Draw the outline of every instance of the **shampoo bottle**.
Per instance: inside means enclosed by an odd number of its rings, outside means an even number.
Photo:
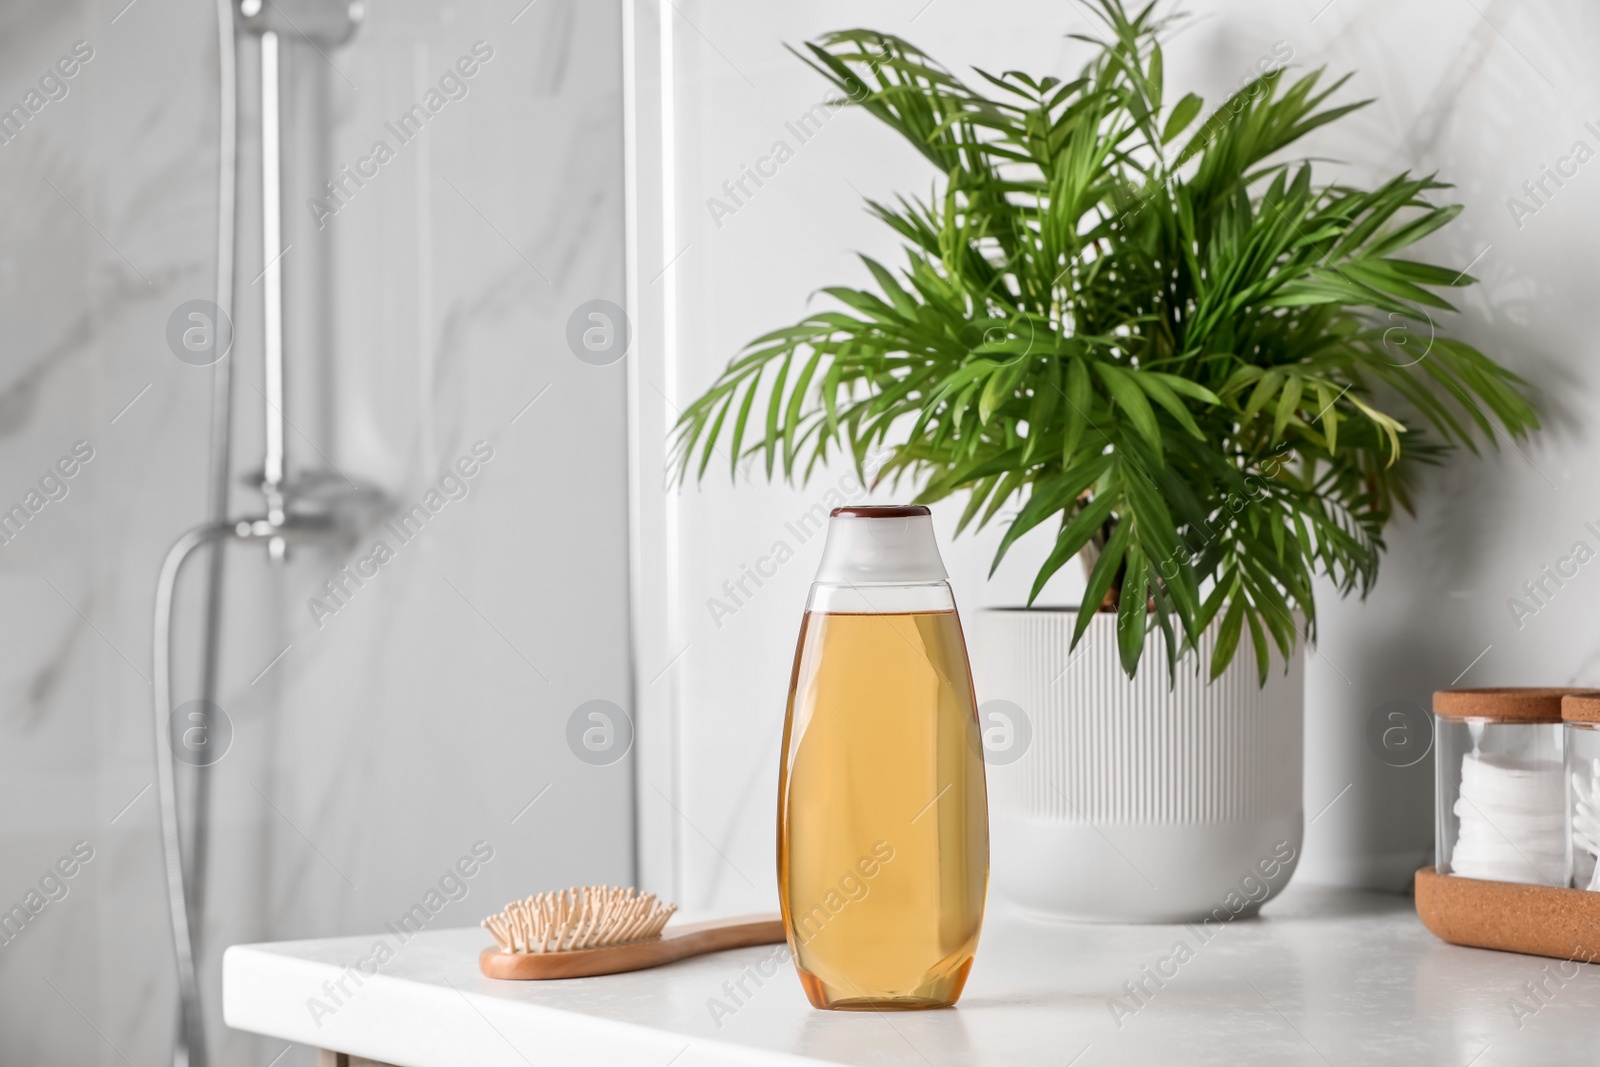
[[[965,642],[927,507],[845,507],[832,512],[821,565],[804,615],[791,682],[780,767],[778,846],[780,905],[794,962],[810,1002],[818,1008],[884,1010],[946,1007],[957,1001],[969,971],[982,924],[988,875],[988,832],[983,753]]]

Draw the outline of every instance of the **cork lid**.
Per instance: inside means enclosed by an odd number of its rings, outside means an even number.
[[[1477,719],[1493,722],[1538,724],[1562,722],[1563,717],[1563,701],[1572,697],[1591,698],[1600,703],[1600,691],[1576,688],[1530,688],[1509,687],[1447,690],[1436,691],[1433,698],[1433,712],[1440,718],[1455,720]]]
[[[1563,720],[1573,722],[1600,723],[1600,693],[1588,692],[1569,694],[1562,698],[1561,715]]]

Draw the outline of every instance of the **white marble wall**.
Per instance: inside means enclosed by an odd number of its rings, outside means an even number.
[[[1308,663],[1307,843],[1300,878],[1400,888],[1431,854],[1431,759],[1402,770],[1377,760],[1364,738],[1369,715],[1389,700],[1427,707],[1431,690],[1455,684],[1600,684],[1600,579],[1587,567],[1536,616],[1514,624],[1506,599],[1580,539],[1600,543],[1582,524],[1600,515],[1592,440],[1595,301],[1584,293],[1600,253],[1600,163],[1587,166],[1532,217],[1514,221],[1506,200],[1581,139],[1600,149],[1600,77],[1587,59],[1600,36],[1600,12],[1580,3],[1393,4],[1346,0],[1298,0],[1272,4],[1194,0],[1195,17],[1166,50],[1167,82],[1218,101],[1281,42],[1294,49],[1293,67],[1357,71],[1345,98],[1378,97],[1377,103],[1312,140],[1307,150],[1349,163],[1345,173],[1369,181],[1405,169],[1440,172],[1466,209],[1458,223],[1429,242],[1428,252],[1483,279],[1441,323],[1516,369],[1539,389],[1549,424],[1533,443],[1424,473],[1417,517],[1395,521],[1377,591],[1363,603],[1321,590],[1322,648]],[[898,261],[891,233],[863,215],[860,199],[927,189],[935,178],[923,160],[867,114],[844,110],[802,145],[784,126],[830,92],[823,81],[782,48],[835,29],[864,25],[905,36],[951,67],[1074,74],[1084,53],[1063,35],[1095,31],[1084,4],[909,0],[870,7],[829,2],[774,6],[695,0],[671,20],[676,139],[670,249],[640,270],[647,280],[672,256],[673,323],[646,323],[669,333],[665,359],[646,349],[639,395],[672,417],[749,338],[799,318],[820,285],[868,281],[855,250]],[[774,896],[773,831],[777,757],[792,643],[821,540],[800,544],[783,527],[839,480],[835,469],[801,490],[715,476],[677,501],[679,525],[669,536],[678,634],[639,675],[660,680],[641,698],[677,731],[668,757],[642,770],[677,783],[672,808],[641,786],[641,816],[675,835],[645,873],[671,883],[688,906],[764,907]],[[1025,541],[992,582],[984,579],[999,530],[945,544],[962,607],[1020,603],[1043,546]],[[705,602],[782,538],[798,553],[734,617],[714,620]],[[780,138],[796,152],[733,216],[712,212],[707,201]],[[1080,578],[1069,567],[1045,599],[1074,603]],[[956,512],[941,508],[936,520],[948,536]]]
[[[286,69],[290,212],[285,220],[291,469],[336,471],[410,505],[480,439],[495,456],[409,545],[369,528],[350,552],[310,548],[276,569],[253,547],[230,550],[221,701],[237,732],[229,755],[213,768],[214,836],[202,966],[215,1063],[269,1063],[283,1044],[222,1030],[218,994],[220,952],[228,943],[377,931],[436,886],[445,868],[483,839],[495,854],[435,922],[468,926],[512,897],[560,885],[631,878],[632,810],[630,762],[595,768],[572,758],[564,739],[568,714],[590,698],[628,703],[625,367],[582,364],[564,340],[569,313],[586,299],[624,299],[620,15],[613,4],[539,3],[369,3],[368,20],[348,47],[318,51],[291,39]],[[181,364],[164,343],[167,315],[184,300],[211,295],[215,247],[217,46],[211,2],[89,1],[0,8],[0,102],[12,103],[79,39],[95,56],[0,154],[0,498],[9,508],[79,439],[95,454],[0,556],[0,902],[17,903],[74,841],[89,841],[95,856],[0,954],[0,1060],[44,1064],[160,1063],[169,1054],[175,990],[151,780],[150,616],[156,569],[169,543],[204,516],[211,372]],[[260,510],[259,496],[240,481],[261,462],[258,116],[253,87],[242,96],[235,513]],[[320,230],[303,203],[313,185],[367,153],[384,128],[481,39],[494,51],[468,85]],[[306,603],[330,574],[385,536],[397,556],[319,629]],[[198,566],[182,601],[177,701],[197,696]],[[239,66],[252,86],[260,66],[247,42]],[[276,1063],[309,1064],[310,1051],[296,1048]]]

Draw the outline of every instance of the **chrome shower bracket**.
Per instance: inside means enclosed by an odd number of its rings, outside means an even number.
[[[260,38],[262,238],[263,272],[263,381],[265,444],[261,484],[266,520],[274,526],[283,526],[288,520],[284,359],[283,256],[288,250],[283,241],[281,34],[287,32],[328,47],[343,44],[352,36],[364,14],[364,3],[317,0],[240,0],[239,9],[243,28]],[[282,563],[287,557],[288,539],[271,535],[265,539],[269,560]]]

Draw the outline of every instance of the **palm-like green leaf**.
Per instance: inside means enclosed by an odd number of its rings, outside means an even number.
[[[676,474],[702,476],[723,441],[732,465],[758,458],[770,476],[804,477],[833,454],[849,452],[859,471],[870,448],[894,446],[879,480],[911,479],[925,503],[967,493],[959,528],[982,527],[1009,506],[1017,509],[994,563],[1028,530],[1055,521],[1057,541],[1034,581],[1033,598],[1069,559],[1083,557],[1089,577],[1074,642],[1098,609],[1116,607],[1123,667],[1135,672],[1151,627],[1162,632],[1169,671],[1210,625],[1218,626],[1213,677],[1248,639],[1264,681],[1270,641],[1285,656],[1314,625],[1313,576],[1326,574],[1342,592],[1366,593],[1377,573],[1384,526],[1397,507],[1409,507],[1412,471],[1454,447],[1524,436],[1539,425],[1521,380],[1469,345],[1438,335],[1434,313],[1452,307],[1440,292],[1473,283],[1463,272],[1410,258],[1410,249],[1460,212],[1429,197],[1446,186],[1429,176],[1398,175],[1374,190],[1315,183],[1311,165],[1286,154],[1303,136],[1367,103],[1328,104],[1345,81],[1268,72],[1210,113],[1193,93],[1167,106],[1155,5],[1130,15],[1119,0],[1095,0],[1108,33],[1075,79],[977,71],[981,92],[902,39],[864,29],[834,33],[796,52],[846,96],[904,137],[936,168],[941,185],[930,198],[868,203],[872,214],[901,238],[906,261],[898,269],[864,258],[874,288],[825,288],[838,306],[756,339],[684,413],[675,431]]]

